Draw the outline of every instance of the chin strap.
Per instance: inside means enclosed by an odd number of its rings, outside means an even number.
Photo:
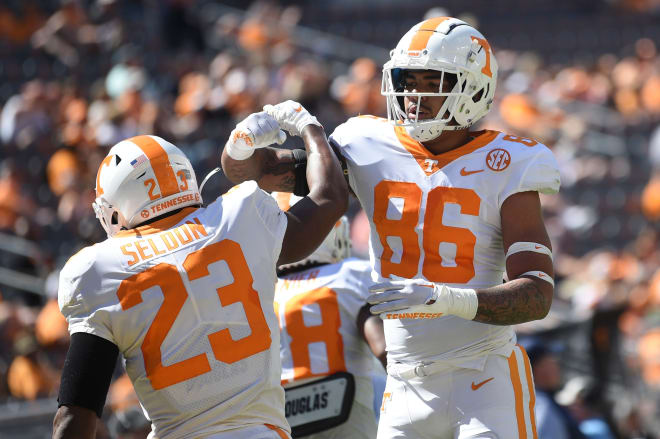
[[[221,167],[217,167],[211,171],[206,175],[202,181],[201,186],[200,184],[199,191],[200,195],[201,195],[203,187],[209,179],[211,177],[217,173],[221,171]]]

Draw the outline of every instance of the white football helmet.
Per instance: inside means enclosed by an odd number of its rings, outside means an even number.
[[[182,207],[203,204],[192,165],[181,150],[169,142],[157,136],[141,135],[122,141],[113,146],[99,167],[96,180],[96,198],[93,204],[95,214],[110,238],[122,229],[130,229],[146,221]]]
[[[417,24],[404,35],[390,55],[390,60],[384,64],[381,93],[387,98],[388,120],[398,126],[403,126],[414,139],[423,142],[435,139],[445,130],[454,130],[465,129],[483,117],[491,108],[496,85],[498,67],[490,46],[482,34],[464,21],[449,17],[436,17]],[[405,92],[403,86],[404,70],[434,70],[442,72],[441,85],[445,74],[456,74],[457,82],[451,91],[430,93]],[[408,118],[403,102],[405,96],[419,100],[424,96],[447,96],[445,101],[435,118],[419,120],[419,104],[415,119]]]
[[[342,216],[317,249],[309,256],[299,261],[289,264],[282,265],[277,268],[281,270],[306,265],[312,263],[318,263],[331,264],[336,263],[350,256],[351,252],[350,229],[348,220],[346,216]],[[272,195],[277,201],[281,210],[287,210],[302,198],[290,193],[273,192]]]

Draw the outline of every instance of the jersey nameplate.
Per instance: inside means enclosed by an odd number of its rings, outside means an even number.
[[[131,258],[130,260],[121,260],[124,267],[134,269],[142,265],[143,263],[161,255],[188,247],[209,236],[203,224],[197,218],[193,218],[194,222],[187,221],[179,226],[160,233],[151,235],[132,241],[120,246],[122,254]]]
[[[355,385],[354,378],[351,374],[344,372],[339,372],[325,378],[298,386],[285,389],[285,415],[292,429],[293,437],[305,436],[327,430],[343,423],[348,419],[355,394]]]

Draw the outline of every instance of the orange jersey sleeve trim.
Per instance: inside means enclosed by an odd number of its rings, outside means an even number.
[[[275,198],[277,202],[279,208],[283,211],[288,211],[291,205],[291,198],[292,194],[290,193],[278,192],[275,193]]]
[[[285,431],[278,427],[270,424],[264,424],[265,426],[274,431],[279,435],[281,439],[290,439],[290,438]]]

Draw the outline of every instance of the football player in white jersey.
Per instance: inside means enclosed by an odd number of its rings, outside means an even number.
[[[329,147],[322,126],[302,107],[297,133],[303,137],[307,151],[307,177],[310,194],[286,212],[280,211],[275,200],[251,181],[238,185],[204,208],[191,163],[180,149],[160,137],[144,135],[125,140],[112,147],[98,169],[94,209],[109,238],[74,255],[61,271],[58,298],[61,311],[68,320],[71,342],[62,374],[53,438],[94,438],[97,419],[101,414],[119,351],[145,413],[152,424],[151,438],[210,438],[217,439],[290,438],[290,429],[284,416],[284,393],[280,383],[279,328],[273,305],[277,265],[299,260],[315,250],[346,209],[348,191],[337,159]],[[252,115],[237,125],[224,149],[239,160],[249,157],[254,150],[287,137],[272,117],[262,112]]]
[[[329,140],[342,161],[351,187],[370,220],[370,256],[374,281],[371,311],[383,317],[388,356],[388,374],[378,431],[378,438],[535,438],[534,391],[528,358],[517,342],[511,325],[544,318],[550,309],[554,287],[551,245],[542,217],[539,193],[557,193],[560,185],[558,166],[550,150],[535,140],[493,131],[470,131],[470,127],[491,109],[497,78],[497,63],[488,41],[472,26],[456,18],[438,17],[417,24],[401,38],[383,69],[382,93],[387,99],[388,119],[366,116],[352,118],[335,129]],[[281,190],[287,190],[296,171],[292,158],[275,149],[262,151],[261,165],[252,170],[253,178],[279,182]],[[266,109],[282,124],[294,116],[295,103],[287,102]],[[227,175],[234,182],[241,181],[240,175]]]
[[[275,308],[279,318],[281,334],[282,383],[286,390],[286,415],[294,437],[317,439],[343,438],[372,439],[376,437],[377,425],[373,405],[373,393],[372,375],[385,372],[376,361],[376,357],[385,368],[386,355],[382,319],[370,313],[367,301],[371,267],[368,261],[350,258],[350,241],[348,220],[343,216],[316,251],[303,260],[278,267],[278,281],[275,294]],[[275,196],[281,209],[286,210],[301,198],[289,193],[275,192]]]

